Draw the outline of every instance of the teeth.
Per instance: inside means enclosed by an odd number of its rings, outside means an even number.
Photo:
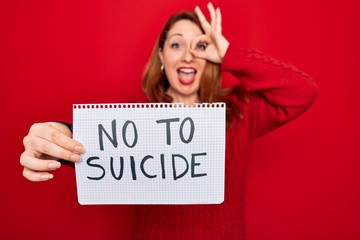
[[[177,71],[188,74],[195,73],[195,70],[193,69],[180,69]]]

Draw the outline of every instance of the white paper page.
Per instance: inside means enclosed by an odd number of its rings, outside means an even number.
[[[155,104],[73,104],[73,137],[84,145],[86,151],[82,156],[81,162],[75,164],[79,204],[218,204],[224,201],[224,170],[225,148],[225,103],[199,104],[188,106],[181,104],[159,103]]]

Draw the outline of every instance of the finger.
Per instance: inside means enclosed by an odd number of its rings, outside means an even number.
[[[211,40],[209,36],[204,34],[196,36],[193,40],[192,40],[190,48],[193,50],[195,50],[197,46],[198,43],[201,42],[208,44],[212,41]]]
[[[65,134],[71,136],[72,134],[68,126],[63,123],[55,122],[47,122],[47,124],[55,128]]]
[[[217,18],[216,16],[215,30],[216,32],[221,33],[222,31],[222,17],[221,13],[220,8],[217,8],[216,10],[216,14]]]
[[[45,181],[49,180],[53,178],[53,174],[51,174],[47,172],[38,172],[30,170],[31,169],[24,168],[23,172],[23,176],[27,179],[34,182]]]
[[[20,159],[20,164],[25,168],[29,169],[33,171],[44,171],[55,170],[61,167],[61,163],[51,158],[47,159],[39,159],[37,156],[36,152],[32,151],[26,151],[21,154]]]
[[[217,18],[215,10],[213,5],[210,1],[207,6],[210,13],[211,21],[211,27],[214,31],[216,24],[217,20],[215,19]]]
[[[72,138],[72,134],[68,127],[64,124],[60,123],[49,122],[49,125],[53,127],[54,129],[58,130],[58,132],[54,131],[52,136],[51,140],[55,142],[60,146],[72,152],[80,154],[84,152],[84,148],[82,144]]]
[[[198,51],[193,49],[189,49],[190,53],[196,58],[203,59],[207,60],[207,56],[208,56],[206,52],[204,51]]]
[[[76,153],[70,151],[52,142],[42,138],[28,136],[23,139],[25,140],[24,141],[25,149],[33,151],[41,155],[41,154],[45,154],[59,159],[62,159],[74,162],[80,161],[80,155]],[[40,157],[38,156],[34,156],[38,158]]]
[[[195,8],[195,11],[198,17],[202,27],[203,28],[205,32],[209,32],[211,28],[211,27],[210,23],[209,23],[199,7],[197,5]]]
[[[38,136],[38,137],[54,143],[63,148],[69,151],[71,151],[75,153],[80,154],[84,152],[84,147],[78,142],[71,138],[71,133],[69,129],[63,124],[59,123],[47,123],[43,124],[35,124],[30,128],[30,132],[29,135],[32,136]]]

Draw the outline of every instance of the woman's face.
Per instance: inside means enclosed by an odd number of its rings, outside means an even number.
[[[198,92],[200,85],[200,80],[207,60],[195,58],[189,51],[195,38],[198,36],[203,34],[200,28],[192,22],[188,20],[180,20],[173,25],[173,26],[169,31],[163,49],[159,51],[159,56],[165,68],[165,73],[169,82],[170,86],[166,93],[172,97],[174,102],[183,102],[189,104],[199,101]],[[206,46],[200,43],[195,44],[197,50],[203,50]]]

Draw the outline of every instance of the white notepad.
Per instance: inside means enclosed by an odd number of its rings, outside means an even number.
[[[188,105],[173,103],[140,104],[73,104],[73,137],[84,145],[86,151],[82,156],[81,162],[75,164],[78,199],[80,204],[218,204],[224,201],[225,130],[225,103],[208,103]]]

